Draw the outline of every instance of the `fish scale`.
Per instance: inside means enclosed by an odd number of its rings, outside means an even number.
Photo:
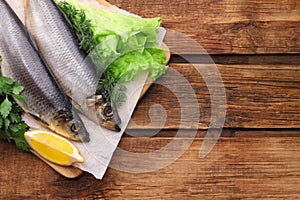
[[[75,102],[83,106],[86,98],[95,94],[97,84],[100,77],[97,77],[95,69],[93,65],[89,65],[85,63],[86,54],[78,48],[78,42],[75,34],[70,31],[71,27],[66,21],[64,17],[53,1],[37,0],[27,0],[25,14],[26,27],[33,36],[41,53],[44,57],[55,78],[67,96],[71,97]]]
[[[53,0],[26,0],[25,13],[25,20],[26,26],[33,37],[42,56],[45,58],[47,65],[65,94],[71,99],[74,106],[84,114],[95,122],[104,127],[116,131],[121,131],[119,126],[120,120],[116,111],[104,96],[105,101],[98,102],[102,94],[95,92],[100,78],[100,74],[98,74],[95,66],[89,57],[79,48],[78,39],[70,24]]]
[[[0,55],[2,56],[3,62],[1,68],[2,75],[7,76],[20,83],[25,88],[22,94],[26,103],[26,106],[21,104],[21,107],[29,113],[37,118],[54,131],[71,139],[87,141],[89,140],[89,135],[77,113],[73,110],[71,105],[67,98],[62,92],[48,70],[38,52],[35,48],[24,26],[13,11],[6,2],[5,0],[0,0]],[[79,130],[75,131],[70,130],[73,124]]]
[[[1,14],[6,16],[1,17],[1,22],[2,28],[0,29],[1,33],[0,39],[1,47],[1,54],[4,61],[3,63],[9,66],[2,66],[2,70],[5,74],[10,76],[14,79],[18,80],[20,84],[27,88],[31,88],[31,92],[26,90],[23,94],[28,106],[32,112],[42,115],[49,103],[48,98],[54,101],[53,105],[59,105],[54,102],[64,100],[60,98],[52,98],[59,96],[54,84],[44,85],[45,82],[52,82],[49,76],[43,76],[43,80],[40,80],[41,75],[48,74],[43,70],[44,68],[43,64],[38,56],[32,56],[37,55],[35,50],[32,48],[27,48],[31,46],[30,42],[27,38],[26,32],[16,25],[17,21],[7,20],[10,16],[9,13],[1,12]],[[52,106],[48,111],[52,114],[56,113]],[[38,87],[31,87],[35,85],[41,85],[42,88]],[[14,70],[12,67],[14,67],[19,70]],[[3,10],[3,5],[1,5],[1,10]],[[28,100],[32,97],[31,101]]]

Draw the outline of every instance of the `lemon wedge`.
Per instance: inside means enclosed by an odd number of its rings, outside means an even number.
[[[84,161],[77,148],[70,142],[66,139],[54,133],[46,131],[38,130],[31,130],[33,131],[28,131],[24,133],[24,136],[26,140],[32,149],[34,150],[41,156],[49,161],[53,162],[53,163],[65,166],[69,166],[77,162],[81,162],[82,163]]]

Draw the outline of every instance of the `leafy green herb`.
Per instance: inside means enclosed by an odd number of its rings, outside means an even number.
[[[0,139],[2,139],[15,142],[16,146],[20,149],[27,151],[29,150],[29,146],[24,137],[24,133],[29,129],[28,125],[22,120],[21,116],[23,111],[19,105],[15,102],[14,98],[18,99],[20,102],[24,102],[23,97],[22,99],[21,92],[25,89],[21,85],[7,77],[0,76]]]
[[[84,11],[87,19],[90,19],[90,27],[93,33],[93,37],[97,42],[97,47],[96,51],[101,62],[111,70],[111,74],[115,79],[119,79],[125,82],[131,81],[140,71],[149,71],[153,80],[157,79],[160,76],[166,71],[167,67],[165,66],[166,58],[165,52],[158,46],[157,39],[159,33],[158,29],[162,21],[162,18],[143,18],[135,16],[122,14],[103,9],[98,9],[85,4],[77,0],[65,0],[77,9]]]
[[[93,37],[93,32],[90,27],[91,27],[91,25],[90,20],[87,19],[83,10],[77,10],[75,7],[64,1],[59,1],[58,4],[59,8],[64,12],[67,17],[71,22],[71,24],[77,35],[79,39],[79,47],[88,53],[90,52],[96,47],[97,43],[95,39]]]
[[[79,45],[81,49],[88,53],[92,52],[97,46],[97,41],[93,37],[94,34],[91,28],[91,21],[86,18],[84,11],[76,9],[74,6],[64,1],[58,2],[58,6],[64,13],[71,22],[72,26],[76,33],[78,37],[79,41]],[[113,76],[112,72],[108,67],[102,74],[101,78],[97,87],[98,89],[103,88],[108,91],[108,100],[112,102],[117,107],[121,105],[124,101],[126,97],[125,93],[126,87],[120,83],[120,79]],[[89,55],[95,64],[99,67],[103,66],[103,63],[99,60],[98,55],[93,52]],[[106,67],[101,67],[104,68]]]
[[[59,1],[58,5],[70,21],[79,39],[79,43],[81,48],[88,53],[91,59],[97,67],[98,73],[102,75],[98,85],[98,89],[103,88],[108,91],[109,98],[114,105],[120,105],[125,100],[125,96],[126,87],[121,83],[131,81],[135,75],[142,71],[149,71],[153,80],[157,79],[160,76],[167,70],[167,66],[165,66],[166,56],[164,51],[157,45],[158,28],[162,22],[161,18],[142,18],[134,16],[129,16],[106,10],[97,9],[86,5],[76,0],[67,0],[63,1]]]
[[[124,102],[126,98],[126,94],[125,93],[127,88],[124,86],[120,80],[121,79],[113,78],[115,77],[111,75],[111,70],[109,69],[104,72],[104,76],[102,77],[106,77],[101,79],[98,84],[98,89],[100,88],[104,88],[107,92],[108,90],[108,99],[114,106],[119,107]]]

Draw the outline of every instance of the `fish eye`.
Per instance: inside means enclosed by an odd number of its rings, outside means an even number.
[[[75,125],[77,124],[72,124],[70,128],[71,128],[71,131],[77,133],[80,129],[81,128]]]
[[[105,116],[110,117],[114,114],[113,113],[111,106],[107,106],[104,108],[104,112]]]

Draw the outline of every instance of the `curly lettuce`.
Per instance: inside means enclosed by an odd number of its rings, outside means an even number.
[[[159,48],[157,43],[158,29],[162,21],[161,18],[142,18],[135,16],[130,16],[106,10],[97,9],[81,3],[76,0],[67,0],[66,2],[85,15],[85,19],[92,33],[93,39],[96,43],[93,49],[99,57],[101,67],[105,66],[110,71],[109,74],[112,78],[126,82],[132,80],[135,75],[142,71],[149,71],[153,80],[157,79],[160,76],[166,71],[167,66],[165,66],[166,58],[165,52]],[[78,17],[71,16],[72,25],[78,23]],[[68,10],[62,9],[68,15]],[[77,32],[79,36],[84,33]],[[91,46],[87,45],[85,46],[89,46],[89,51],[91,50]],[[90,39],[86,41],[90,43]]]

